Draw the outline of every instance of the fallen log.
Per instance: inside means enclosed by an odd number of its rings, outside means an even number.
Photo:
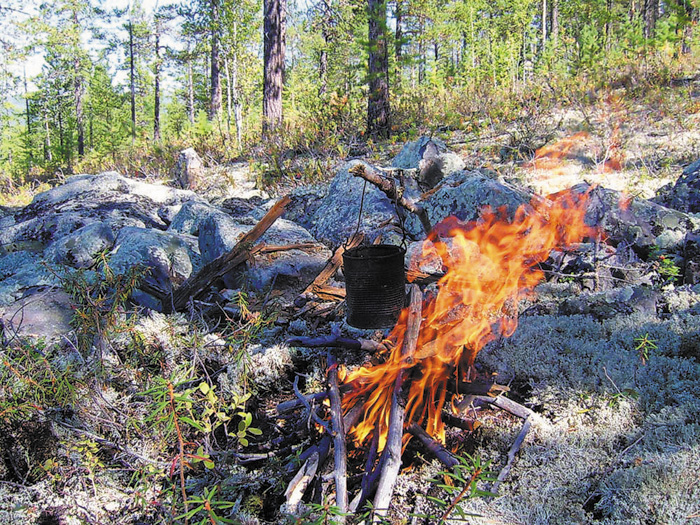
[[[427,212],[423,207],[411,200],[405,197],[399,189],[394,181],[383,176],[380,171],[372,168],[364,164],[360,163],[351,168],[349,172],[353,175],[361,178],[375,185],[393,201],[408,211],[415,214],[419,219],[426,234],[428,234],[432,228]]]
[[[291,201],[290,196],[285,196],[277,202],[255,226],[241,238],[230,251],[207,264],[196,274],[189,278],[173,291],[170,300],[163,301],[163,308],[166,313],[183,310],[190,299],[194,299],[207,290],[216,280],[247,260],[254,254],[263,250],[264,246],[252,246],[272,225],[284,212],[286,207]]]

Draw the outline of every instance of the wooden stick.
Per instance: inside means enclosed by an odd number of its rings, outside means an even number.
[[[494,397],[484,396],[474,396],[475,403],[484,404],[491,404],[514,415],[523,419],[528,418],[535,413],[530,409],[510,399],[503,396]]]
[[[338,366],[335,357],[330,350],[328,353],[328,377],[332,427],[334,432],[333,440],[334,452],[334,461],[335,465],[334,474],[336,493],[336,505],[339,509],[340,513],[346,513],[348,506],[347,479],[346,446],[345,436],[346,432],[343,419],[341,399],[338,384]],[[344,516],[339,516],[338,523],[345,523]]]
[[[215,280],[227,273],[246,260],[255,252],[262,250],[262,247],[253,247],[253,245],[272,225],[284,212],[286,207],[291,201],[290,196],[283,196],[253,228],[242,237],[230,251],[205,265],[199,272],[182,283],[172,294],[170,302],[164,301],[163,309],[168,313],[184,309],[190,299],[195,298],[209,288]]]
[[[365,468],[360,490],[352,501],[349,506],[349,511],[354,513],[365,504],[378,479],[383,467],[383,462],[381,461],[385,456],[382,457],[376,466],[374,465],[377,457],[378,450],[379,436],[379,432],[374,432],[365,464]]]
[[[404,400],[402,395],[404,374],[403,368],[397,375],[394,386],[390,410],[387,440],[382,456],[386,461],[381,473],[374,499],[374,523],[380,523],[388,513],[389,506],[401,463],[402,441],[404,430]],[[402,356],[411,357],[415,352],[422,318],[422,294],[418,285],[411,285],[409,310],[407,322],[407,328],[402,347]]]
[[[310,418],[314,420],[318,424],[322,426],[328,433],[332,433],[331,429],[328,426],[327,422],[320,418],[314,409],[310,404],[309,401],[304,394],[301,393],[298,388],[298,374],[294,380],[293,387],[295,394],[300,401],[309,412]]]
[[[288,346],[311,348],[327,347],[334,348],[341,348],[355,350],[362,350],[370,352],[381,351],[387,350],[383,343],[379,343],[371,340],[361,339],[356,339],[341,337],[333,334],[328,336],[315,337],[315,338],[300,336],[289,338],[285,341]]]
[[[516,454],[518,453],[524,441],[531,426],[531,418],[526,418],[522,428],[508,452],[506,464],[501,471],[496,481],[491,486],[490,492],[497,494],[498,487],[507,477],[511,469],[515,459]]]
[[[394,181],[390,179],[383,177],[379,171],[362,163],[359,163],[352,167],[349,172],[353,175],[364,179],[378,187],[383,192],[393,201],[396,202],[401,206],[418,217],[426,234],[428,234],[432,228],[427,212],[423,207],[408,199],[399,192]]]
[[[422,445],[442,463],[448,468],[452,468],[458,464],[459,464],[459,460],[453,456],[450,452],[446,450],[444,446],[430,436],[425,430],[413,422],[407,429],[409,433],[410,433],[420,441]]]
[[[331,258],[326,264],[324,268],[319,273],[311,284],[305,289],[303,293],[315,293],[314,288],[323,285],[335,274],[342,264],[342,256],[346,249],[350,249],[360,245],[364,239],[364,234],[357,232],[348,240],[346,244],[338,247]]]
[[[315,476],[320,462],[319,451],[314,451],[308,459],[307,459],[289,484],[285,492],[285,496],[288,509],[291,513],[295,513],[304,493]]]

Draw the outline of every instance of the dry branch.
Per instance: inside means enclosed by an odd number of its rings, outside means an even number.
[[[315,476],[319,466],[320,462],[319,452],[315,449],[310,456],[304,463],[290,483],[285,493],[286,503],[290,512],[295,513],[304,493]]]
[[[523,419],[526,419],[535,413],[532,410],[510,399],[503,396],[494,397],[482,396],[475,396],[474,399],[475,405],[484,404],[488,404],[493,405],[514,415]]]
[[[418,439],[424,447],[440,461],[444,465],[449,468],[451,468],[459,464],[459,460],[452,455],[443,445],[434,439],[422,428],[414,423],[407,428],[408,432]]]
[[[285,196],[277,202],[255,226],[241,238],[230,251],[207,264],[196,274],[187,279],[180,287],[173,291],[170,302],[164,300],[164,310],[180,311],[184,309],[190,299],[195,298],[206,290],[219,278],[250,258],[253,254],[262,251],[264,246],[252,246],[284,212],[286,207],[291,201],[290,196]]]
[[[350,169],[350,173],[355,176],[359,177],[375,185],[393,201],[408,211],[415,214],[419,219],[426,234],[429,233],[432,227],[426,210],[415,202],[406,198],[398,188],[394,181],[383,176],[380,171],[361,163],[354,166]]]
[[[343,420],[341,398],[338,385],[338,372],[337,363],[334,355],[329,350],[328,355],[328,361],[329,367],[328,372],[329,394],[331,413],[331,419],[333,431],[334,461],[335,465],[334,474],[336,493],[336,505],[341,513],[347,512],[348,505],[347,482],[346,446],[345,435],[346,432]],[[339,523],[344,523],[344,519],[341,515],[339,518]]]
[[[342,264],[342,256],[345,251],[360,245],[364,238],[364,234],[357,232],[349,239],[346,244],[338,247],[331,258],[314,280],[301,294],[313,293],[325,299],[325,298],[318,294],[318,290],[325,291],[326,287],[324,286],[331,277],[335,274]]]
[[[499,486],[507,477],[511,469],[515,459],[516,454],[518,453],[524,441],[531,426],[531,419],[528,417],[525,421],[522,428],[508,452],[506,464],[501,471],[497,479],[491,487],[490,492],[496,494]]]
[[[404,374],[402,369],[397,376],[394,386],[390,411],[387,440],[380,463],[384,462],[374,499],[374,523],[382,522],[382,517],[387,515],[389,505],[401,464],[402,441],[404,430],[404,415],[403,382]],[[422,294],[418,285],[411,285],[410,300],[407,327],[402,348],[402,356],[409,357],[415,353],[422,316]]]
[[[370,352],[383,351],[387,350],[386,345],[371,340],[347,338],[335,335],[331,335],[312,338],[300,336],[286,339],[286,344],[289,346],[311,348],[329,347],[330,348],[340,348],[354,350],[362,350]]]

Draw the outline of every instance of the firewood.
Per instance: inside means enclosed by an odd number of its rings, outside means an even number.
[[[350,173],[355,176],[362,178],[375,185],[393,201],[408,211],[415,214],[419,219],[426,234],[428,234],[432,228],[427,212],[423,207],[402,195],[393,180],[384,177],[379,170],[370,167],[361,163],[354,166],[350,169]]]
[[[163,307],[166,313],[183,310],[190,299],[195,298],[204,292],[219,278],[232,270],[237,266],[249,259],[251,255],[262,250],[265,246],[252,246],[272,225],[284,212],[286,207],[291,201],[290,196],[285,196],[277,202],[255,226],[240,239],[230,251],[207,264],[196,274],[189,278],[172,293],[170,301],[165,301]]]
[[[414,423],[408,426],[408,432],[419,440],[422,445],[444,465],[449,468],[451,468],[459,464],[459,460],[448,451],[446,450],[444,446],[434,439],[422,428]]]
[[[474,404],[478,406],[480,404],[488,404],[493,405],[514,415],[523,419],[526,419],[535,413],[532,410],[510,399],[503,396],[492,397],[486,396],[475,396],[474,400]]]
[[[318,424],[324,428],[328,433],[332,433],[331,429],[328,426],[327,422],[320,418],[304,394],[301,393],[298,388],[298,374],[294,380],[293,386],[294,392],[297,397],[303,405],[309,412],[309,418],[314,420]]]
[[[302,466],[289,484],[285,492],[285,497],[287,505],[287,510],[292,513],[295,513],[304,493],[315,476],[319,466],[319,451],[314,451]]]
[[[507,462],[499,474],[497,480],[491,485],[490,492],[497,494],[498,487],[507,477],[513,465],[516,455],[519,451],[524,441],[531,426],[531,418],[526,418],[521,430],[517,436],[507,455]]]
[[[388,513],[389,505],[401,464],[402,441],[404,430],[404,413],[403,384],[404,374],[402,369],[398,374],[394,386],[390,410],[387,440],[382,456],[385,460],[378,483],[373,504],[375,515],[373,521],[378,524]],[[418,285],[411,285],[411,291],[407,327],[402,347],[402,355],[409,357],[415,354],[422,317],[422,294]]]
[[[329,347],[330,348],[341,348],[353,350],[362,350],[370,352],[383,351],[387,350],[383,343],[376,342],[371,340],[346,338],[335,335],[316,337],[314,338],[301,336],[289,338],[285,341],[288,346],[311,348]]]
[[[328,363],[329,367],[328,372],[329,394],[331,414],[331,419],[333,431],[334,463],[335,463],[334,476],[336,492],[336,505],[341,513],[347,512],[348,504],[347,481],[346,445],[345,436],[346,432],[343,419],[341,399],[338,384],[338,373],[337,362],[334,355],[329,350],[328,355]],[[340,516],[339,523],[344,523],[344,517]]]
[[[309,286],[302,293],[302,295],[306,293],[316,293],[315,289],[323,285],[335,274],[342,264],[342,256],[345,251],[360,245],[364,238],[363,234],[359,232],[353,235],[347,242],[346,244],[338,247],[331,258]]]

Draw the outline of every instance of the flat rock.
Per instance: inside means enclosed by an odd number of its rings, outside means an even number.
[[[53,340],[72,331],[70,324],[73,314],[70,298],[64,291],[56,288],[31,289],[26,294],[11,305],[0,306],[0,318],[4,326],[5,338],[14,335],[48,339]]]
[[[399,153],[392,161],[392,166],[403,169],[417,169],[417,180],[423,189],[431,189],[446,177],[465,168],[465,162],[455,153],[449,151],[445,143],[437,138],[423,136],[416,140],[405,144]]]

